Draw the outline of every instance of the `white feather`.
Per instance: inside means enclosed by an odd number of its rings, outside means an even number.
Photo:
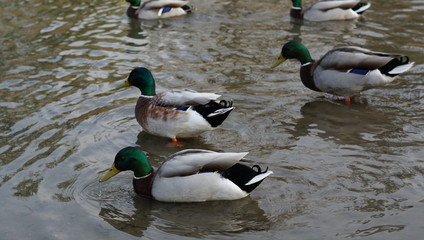
[[[188,13],[183,9],[181,7],[188,4],[189,2],[188,1],[172,0],[151,0],[143,3],[141,5],[137,11],[138,18],[141,19],[159,19],[180,16],[185,15]],[[163,8],[166,7],[170,7],[173,8],[165,13],[163,13]]]
[[[234,109],[234,107],[228,107],[230,108],[225,108],[219,109],[207,115],[207,117],[212,117],[217,115],[221,115],[225,113]]]
[[[157,95],[160,98],[161,104],[173,106],[191,105],[204,104],[208,103],[209,101],[218,99],[221,95],[220,95],[213,93],[200,93],[193,90],[187,89],[183,89],[179,90],[171,90],[163,92]]]
[[[258,175],[253,178],[247,183],[244,185],[249,185],[253,184],[262,180],[271,174],[273,174],[273,172],[272,171],[268,171],[264,173]]]
[[[395,75],[403,73],[409,70],[414,64],[414,62],[410,62],[410,63],[398,66],[393,69],[389,72],[387,73],[391,74],[395,74]]]
[[[162,164],[157,173],[159,175],[162,177],[168,177],[184,175],[197,173],[202,167],[212,164],[217,166],[221,166],[221,168],[228,168],[239,162],[242,158],[248,154],[248,152],[234,153],[224,153],[216,152],[205,150],[195,150],[189,149],[178,152],[171,156],[170,156],[168,160]]]
[[[304,14],[303,18],[310,21],[319,21],[340,20],[359,18],[359,14],[352,10],[351,8],[355,6],[360,0],[347,0],[345,1],[324,1],[318,2],[314,4],[308,8],[304,10]]]

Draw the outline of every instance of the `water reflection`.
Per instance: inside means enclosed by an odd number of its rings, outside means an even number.
[[[202,238],[203,237],[216,234],[237,233],[268,230],[271,226],[271,222],[265,215],[264,211],[259,207],[257,202],[248,197],[240,200],[232,201],[216,201],[192,204],[190,203],[184,204],[163,203],[152,200],[141,198],[137,196],[133,196],[128,202],[116,201],[103,204],[98,215],[102,218],[116,229],[138,237],[143,236],[145,231],[149,231],[149,226],[154,226],[160,231],[186,237]]]
[[[142,131],[137,135],[136,145],[139,145],[142,150],[153,156],[157,156],[166,157],[171,155],[178,151],[186,149],[207,149],[213,151],[219,151],[214,148],[212,144],[207,144],[201,136],[193,138],[182,138],[178,139],[179,143],[183,147],[177,147],[171,142],[169,138],[165,138],[151,135]]]
[[[327,100],[324,99],[305,103],[300,110],[302,117],[297,120],[294,130],[289,130],[294,137],[298,138],[302,136],[313,135],[317,135],[324,139],[328,139],[333,140],[340,144],[346,144],[355,145],[359,142],[378,142],[387,135],[394,134],[400,134],[403,129],[394,123],[395,119],[393,115],[380,111],[376,108],[363,103],[359,104],[353,104],[347,105],[342,102]]]
[[[310,48],[312,53],[317,52],[323,54],[323,51],[314,50],[312,44],[318,44],[326,38],[330,38],[337,41],[352,39],[354,30],[363,24],[364,19],[357,19],[346,21],[315,22],[305,21],[297,19],[290,19],[290,24],[291,28],[286,31],[291,34],[291,38],[286,40],[294,40],[302,42],[302,39],[305,40],[303,43]],[[312,58],[319,59],[318,55],[314,57],[314,54],[312,54]],[[318,41],[314,41],[318,37],[323,40]],[[319,34],[321,33],[328,33],[326,34]]]
[[[122,205],[120,202],[108,203],[104,204],[100,211],[98,215],[105,221],[118,230],[139,237],[143,236],[143,232],[151,225],[155,218],[152,214],[153,207],[152,206],[153,200],[146,199],[137,197],[134,197],[131,202],[135,204],[134,208],[130,210],[122,209]]]
[[[424,46],[422,0],[392,1],[373,0],[374,7],[357,21],[321,23],[291,22],[287,14],[291,5],[290,1],[197,1],[194,13],[188,17],[159,21],[139,21],[125,17],[126,6],[117,6],[115,1],[86,0],[78,1],[35,1],[0,1],[0,126],[0,198],[3,204],[0,231],[4,239],[136,239],[142,236],[151,239],[186,239],[192,237],[207,239],[281,239],[326,239],[357,238],[414,239],[422,233],[424,167],[423,134],[423,66],[421,62]],[[98,172],[109,166],[118,150],[129,145],[138,145],[147,152],[157,166],[174,152],[187,148],[199,148],[220,151],[249,151],[256,162],[269,166],[276,173],[248,198],[232,202],[216,202],[201,204],[164,204],[137,197],[133,193],[130,174],[125,174],[106,184],[98,184]],[[317,59],[330,49],[343,45],[357,45],[380,51],[404,53],[418,63],[410,73],[382,89],[369,90],[366,95],[369,103],[346,105],[326,99],[309,101],[319,94],[304,89],[298,77],[299,64],[294,62],[276,72],[268,67],[285,41],[298,38],[309,47],[313,56]],[[151,66],[160,80],[158,85],[166,89],[186,87],[204,91],[215,90],[234,100],[236,110],[224,127],[192,139],[182,139],[184,148],[166,148],[167,140],[142,133],[133,115],[138,90],[113,90],[118,81],[125,79],[132,67]]]

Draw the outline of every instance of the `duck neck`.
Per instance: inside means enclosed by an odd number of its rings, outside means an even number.
[[[318,88],[316,86],[313,78],[314,62],[312,61],[302,65],[300,69],[300,76],[301,80],[304,85],[305,86],[310,89],[319,92],[323,92]]]
[[[298,9],[302,9],[301,2],[301,0],[292,0],[292,8]]]
[[[314,62],[314,61],[311,56],[308,50],[305,46],[301,45],[300,45],[295,58],[299,60],[302,65],[306,65],[306,64]]]
[[[141,90],[141,94],[145,96],[154,96],[156,95],[155,88],[150,88],[146,89],[139,89]]]
[[[303,17],[302,9],[300,8],[296,8],[292,7],[290,11],[290,16],[297,19],[302,19]]]
[[[127,15],[128,17],[137,19],[138,17],[138,8],[139,7],[135,8],[131,6],[129,6],[127,10]]]
[[[150,74],[149,76],[148,74],[144,80],[144,84],[143,82],[142,86],[138,86],[138,87],[140,90],[142,95],[149,96],[154,96],[156,95],[155,88],[155,81],[152,75]]]
[[[134,8],[138,8],[141,4],[141,0],[125,0],[130,3],[130,6]]]
[[[152,186],[154,175],[154,173],[153,168],[151,172],[151,173],[143,177],[138,177],[134,176],[133,181],[133,186],[134,190],[138,195],[149,198],[153,198],[152,195]]]
[[[140,89],[141,95],[148,96],[154,96],[156,95],[155,88],[155,82],[152,75],[145,75],[134,83],[131,85],[133,85]]]
[[[148,162],[149,161],[141,161],[131,167],[135,178],[141,178],[146,176],[152,173],[153,172],[153,168],[151,166]]]

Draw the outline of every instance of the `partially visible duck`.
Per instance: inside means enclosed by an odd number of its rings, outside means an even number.
[[[236,153],[220,153],[206,150],[194,149],[183,150],[172,155],[161,165],[157,171],[152,168],[145,154],[137,148],[133,147],[128,147],[119,151],[116,156],[112,167],[98,180],[101,182],[105,181],[122,171],[133,171],[134,175],[133,182],[134,191],[141,196],[165,202],[201,202],[215,200],[233,200],[246,197],[252,191],[268,176],[273,173],[267,169],[264,171],[257,165],[250,167],[238,163],[248,152]]]
[[[329,1],[324,1],[318,2],[309,7],[310,8],[302,9],[302,0],[292,0],[293,5],[290,12],[291,17],[301,19],[305,19],[309,21],[320,21],[341,20],[345,20],[358,18],[361,14],[371,6],[371,4],[367,3],[360,2],[360,0]]]
[[[154,135],[171,138],[173,142],[177,142],[177,137],[194,137],[205,131],[214,129],[223,123],[233,109],[232,102],[223,100],[217,101],[220,95],[213,93],[201,93],[187,89],[166,91],[156,94],[155,85],[155,81],[150,71],[147,68],[141,67],[132,70],[126,82],[127,86],[134,86],[140,89],[141,95],[138,100],[135,109],[135,116],[138,123],[142,126],[144,131]]]
[[[283,46],[280,54],[277,60],[273,63],[272,67],[276,67],[288,59],[296,59],[301,63],[300,74],[301,81],[305,86],[314,91],[323,92],[345,97],[346,103],[350,102],[350,97],[358,94],[362,91],[384,85],[393,81],[396,76],[409,70],[414,64],[414,62],[410,62],[408,56],[373,51],[358,47],[350,46],[333,49],[325,54],[320,60],[316,61],[312,59],[308,50],[301,42],[291,41]]]
[[[130,17],[140,19],[159,19],[179,16],[186,15],[187,13],[192,11],[192,7],[188,6],[188,1],[176,0],[149,0],[145,1],[137,0],[121,0],[120,4],[127,2],[131,3],[127,11],[127,15]]]

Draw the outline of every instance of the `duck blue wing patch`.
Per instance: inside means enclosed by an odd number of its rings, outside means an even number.
[[[351,73],[362,75],[365,75],[371,70],[367,69],[352,69],[348,72]]]
[[[165,13],[171,11],[172,7],[164,7],[162,13]]]
[[[177,110],[184,111],[188,111],[186,110],[191,106],[182,106],[177,108],[175,109]]]

